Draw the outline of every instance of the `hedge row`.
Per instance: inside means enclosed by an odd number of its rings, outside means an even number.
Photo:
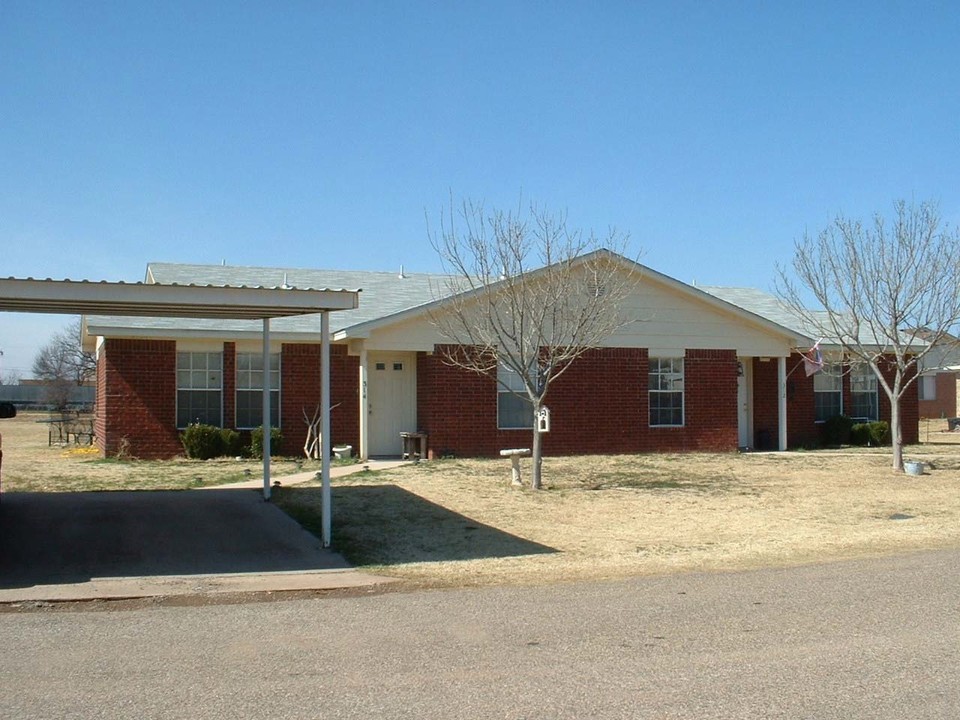
[[[179,436],[188,458],[204,460],[224,456],[241,456],[263,458],[263,428],[259,427],[251,431],[249,445],[243,445],[241,434],[236,430],[197,423],[188,426]],[[279,452],[282,444],[282,434],[279,428],[271,428],[271,449],[274,453]]]

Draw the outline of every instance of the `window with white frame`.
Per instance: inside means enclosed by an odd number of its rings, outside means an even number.
[[[263,410],[264,365],[262,353],[236,353],[236,427],[240,429],[251,429],[262,426]],[[269,357],[270,403],[270,427],[280,427],[280,353],[271,353]]]
[[[532,429],[534,421],[533,407],[528,398],[523,378],[520,374],[512,369],[499,364],[497,377],[498,383],[498,429]]]
[[[842,414],[843,410],[842,403],[842,368],[835,364],[824,364],[823,369],[814,375],[814,406],[816,422],[823,422],[835,416]]]
[[[177,428],[184,428],[193,423],[222,426],[222,354],[218,352],[177,352]]]
[[[918,378],[918,400],[936,400],[936,375],[930,374],[932,375],[924,375]]]
[[[684,422],[684,358],[650,358],[648,375],[649,403],[649,426],[682,426]]]
[[[862,364],[853,367],[850,376],[851,400],[850,417],[860,420],[875,421],[879,419],[878,410],[878,379],[869,365]]]

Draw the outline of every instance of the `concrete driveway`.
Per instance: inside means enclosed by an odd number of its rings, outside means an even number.
[[[154,595],[322,589],[366,585],[385,580],[353,571],[341,556],[322,548],[319,540],[270,503],[264,502],[256,490],[241,488],[188,491],[57,493],[4,493],[0,505],[0,602],[142,597]]]

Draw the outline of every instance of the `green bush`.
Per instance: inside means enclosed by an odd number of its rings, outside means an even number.
[[[871,445],[877,446],[886,446],[891,444],[891,434],[889,424],[885,421],[869,422]]]
[[[220,428],[210,425],[195,423],[188,426],[181,434],[180,438],[188,458],[205,460],[223,455],[224,449],[224,443]]]
[[[851,431],[851,444],[862,446],[873,446],[877,447],[889,445],[891,438],[889,424],[884,421],[878,421],[874,422],[859,423],[852,426]]]
[[[223,428],[221,432],[223,454],[232,457],[240,456],[243,452],[243,447],[241,434],[236,430],[228,428]]]
[[[263,458],[263,430],[262,426],[251,431],[251,437],[250,454],[254,457],[259,458]],[[270,436],[271,450],[271,455],[276,455],[280,453],[282,445],[282,434],[280,428],[272,427]]]
[[[851,427],[850,436],[850,444],[857,446],[866,446],[870,444],[870,423],[856,423]]]
[[[851,439],[851,430],[854,422],[850,417],[843,415],[837,415],[828,419],[824,424],[824,441],[827,446],[837,446],[849,444]]]

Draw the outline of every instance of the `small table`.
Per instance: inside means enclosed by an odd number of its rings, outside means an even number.
[[[414,457],[420,459],[425,459],[427,454],[427,442],[428,434],[421,432],[400,432],[403,448],[402,459],[406,460]]]

